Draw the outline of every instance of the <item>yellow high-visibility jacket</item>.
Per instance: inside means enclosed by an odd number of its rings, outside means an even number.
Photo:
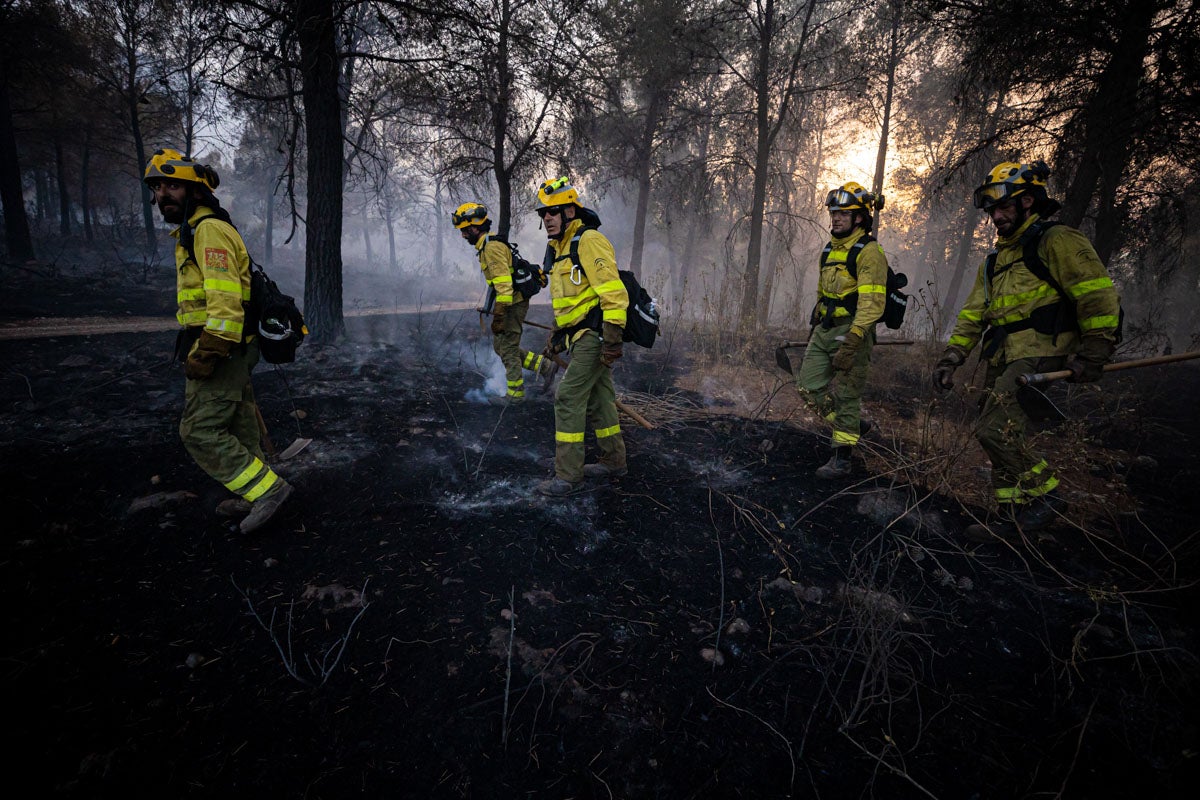
[[[1010,332],[989,359],[996,366],[1024,358],[1068,355],[1076,351],[1081,336],[1099,336],[1114,343],[1119,320],[1120,301],[1112,281],[1090,242],[1081,232],[1064,225],[1054,225],[1042,234],[1037,251],[1038,255],[1074,305],[1077,327],[1069,327],[1056,335],[1031,328]],[[969,354],[988,327],[1010,325],[1028,320],[1034,312],[1065,301],[1054,288],[1025,268],[1020,237],[1038,218],[1036,214],[1031,216],[1013,235],[997,239],[995,267],[990,285],[987,279],[987,260],[980,265],[973,287],[953,329],[949,344]]]
[[[867,234],[861,227],[856,227],[848,236],[830,239],[831,249],[821,269],[819,284],[818,319],[823,322],[830,313],[833,317],[833,326],[849,322],[862,332],[882,318],[886,302],[887,258],[877,241],[867,242],[858,253],[855,260],[857,279],[851,275],[846,266],[851,248]],[[835,304],[853,296],[857,298],[857,304],[853,313],[843,305]]]
[[[192,260],[186,248],[179,242],[180,230],[176,229],[170,235],[176,239],[175,258],[177,269],[177,319],[184,327],[202,327],[213,335],[237,343],[243,340],[244,312],[243,303],[250,300],[250,259],[242,238],[233,226],[217,218],[212,218],[197,226],[198,219],[214,214],[209,207],[199,206],[186,224],[195,228],[193,247],[198,264]]]
[[[495,291],[495,304],[508,306],[514,302],[514,292],[512,280],[512,253],[510,248],[502,242],[493,238],[490,234],[483,234],[477,241],[475,246],[477,250],[481,269],[486,281]]]
[[[619,275],[613,246],[605,236],[595,229],[586,229],[578,240],[579,267],[576,267],[570,255],[572,241],[584,226],[580,219],[571,221],[559,237],[550,241],[554,256],[549,282],[556,329],[571,328],[583,322],[589,311],[599,305],[603,322],[609,322],[623,328],[626,322],[629,302],[628,294]]]

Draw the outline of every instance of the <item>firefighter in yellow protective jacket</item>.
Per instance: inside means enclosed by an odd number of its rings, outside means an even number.
[[[813,328],[802,363],[794,379],[804,401],[832,424],[830,460],[814,472],[817,478],[834,479],[849,476],[852,467],[851,456],[864,428],[861,413],[861,396],[866,384],[875,337],[875,327],[885,309],[888,263],[880,245],[869,235],[873,226],[872,212],[882,202],[858,183],[851,182],[829,192],[825,201],[830,215],[831,240],[822,251],[818,301],[812,316]]]
[[[1119,296],[1103,264],[1086,236],[1071,227],[1047,221],[1061,206],[1047,197],[1046,182],[1051,170],[1043,163],[1004,162],[994,167],[974,194],[974,205],[990,217],[998,234],[995,251],[981,264],[972,289],[933,374],[934,386],[943,392],[952,388],[952,375],[976,346],[981,344],[981,358],[987,361],[986,396],[975,435],[992,461],[992,483],[1001,517],[987,525],[971,525],[964,534],[975,541],[1039,530],[1053,521],[1065,504],[1056,489],[1060,481],[1046,460],[1031,450],[1024,433],[1030,420],[1018,401],[1019,375],[1070,368],[1073,382],[1098,382],[1115,348],[1120,316]]]
[[[614,249],[608,239],[594,228],[600,223],[595,214],[579,205],[577,192],[564,177],[543,183],[539,189],[537,211],[544,224],[548,239],[546,262],[555,323],[551,352],[570,351],[571,360],[560,382],[555,401],[555,477],[536,486],[539,492],[553,496],[569,494],[584,478],[616,478],[626,473],[626,453],[619,423],[611,367],[622,355],[622,343],[629,298],[619,275]],[[584,432],[589,419],[594,427],[599,456],[598,463],[585,464]]]
[[[177,319],[183,327],[177,342],[177,356],[185,361],[185,407],[179,429],[184,445],[200,467],[241,499],[237,502],[221,504],[232,514],[246,513],[241,525],[242,533],[254,532],[272,518],[293,491],[291,486],[265,463],[261,448],[258,419],[250,374],[260,355],[252,332],[244,330],[244,304],[250,300],[250,260],[243,241],[213,193],[220,181],[215,171],[171,149],[157,150],[144,170],[144,178],[165,221],[181,226],[171,234],[176,239]]]
[[[500,357],[506,372],[506,393],[503,397],[490,395],[489,402],[501,405],[521,403],[525,398],[525,389],[522,369],[527,369],[538,374],[547,389],[552,381],[557,368],[553,361],[540,354],[525,350],[520,347],[523,326],[529,307],[529,300],[514,289],[512,249],[508,244],[490,234],[491,224],[487,208],[479,203],[470,202],[460,205],[452,215],[452,222],[461,233],[463,239],[476,248],[482,273],[494,297],[491,326],[494,352]]]

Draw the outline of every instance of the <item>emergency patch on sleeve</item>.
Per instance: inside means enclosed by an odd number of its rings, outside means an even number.
[[[209,268],[227,272],[229,271],[230,254],[227,250],[220,248],[215,248],[207,247],[204,252],[205,266]]]

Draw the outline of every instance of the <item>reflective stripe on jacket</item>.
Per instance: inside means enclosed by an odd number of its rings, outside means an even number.
[[[831,250],[826,258],[819,277],[819,296],[818,317],[823,320],[832,311],[835,325],[850,321],[864,330],[881,318],[885,307],[888,266],[886,256],[877,242],[869,242],[859,252],[855,260],[857,279],[852,276],[846,266],[851,247],[867,234],[861,227],[856,227],[848,236],[830,239]],[[843,305],[825,304],[826,300],[843,301],[855,295],[857,304],[851,321],[851,311]]]
[[[1039,241],[1037,253],[1073,303],[1077,325],[1055,334],[1028,327],[1008,334],[991,357],[991,363],[998,365],[1019,359],[1067,355],[1077,351],[1080,335],[1099,336],[1114,342],[1120,314],[1119,299],[1113,282],[1088,239],[1077,230],[1064,225],[1056,225],[1047,229]],[[1020,236],[1038,217],[1032,214],[1012,236],[997,239],[994,275],[988,286],[986,260],[979,267],[971,293],[959,314],[948,344],[968,352],[974,348],[988,327],[1010,325],[1028,320],[1035,311],[1064,302],[1055,289],[1024,267]]]
[[[495,289],[495,303],[508,305],[513,303],[512,262],[512,251],[507,245],[488,234],[483,234],[476,243],[481,270],[489,286]]]
[[[175,255],[177,270],[177,319],[184,327],[201,327],[220,338],[236,342],[243,340],[244,310],[243,303],[250,300],[250,259],[242,238],[233,226],[217,218],[212,218],[195,227],[193,249],[200,264],[192,261],[186,248],[178,241],[180,233],[178,228],[170,234],[176,238]],[[213,215],[210,208],[201,205],[187,222],[193,226],[198,218]]]
[[[572,239],[583,226],[583,222],[577,219],[571,221],[560,236],[549,243],[554,253],[554,261],[549,277],[549,283],[556,329],[564,329],[578,325],[593,308],[599,306],[602,312],[602,321],[613,323],[623,328],[626,323],[626,312],[629,303],[628,294],[620,278],[613,246],[605,236],[595,229],[585,230],[578,242],[578,256],[580,264],[576,269],[570,256]]]

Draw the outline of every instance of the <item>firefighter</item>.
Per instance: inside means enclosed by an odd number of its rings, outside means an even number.
[[[512,269],[512,250],[505,242],[490,235],[491,223],[486,206],[469,201],[461,205],[451,215],[453,224],[460,232],[463,239],[476,248],[481,269],[490,291],[494,293],[491,328],[493,335],[493,348],[505,367],[507,388],[505,396],[490,396],[488,401],[499,405],[518,404],[525,400],[523,368],[535,372],[542,378],[544,388],[548,388],[558,367],[552,360],[540,354],[524,350],[520,346],[523,326],[529,307],[528,299],[514,291]]]
[[[1066,506],[1057,489],[1060,481],[1046,460],[1032,450],[1025,436],[1029,418],[1018,402],[1018,377],[1024,373],[1070,369],[1070,381],[1081,383],[1098,381],[1115,348],[1120,316],[1119,297],[1103,263],[1086,237],[1076,229],[1047,220],[1062,207],[1047,195],[1048,166],[1041,161],[1032,163],[1003,162],[994,167],[974,193],[973,203],[990,218],[998,235],[994,251],[982,263],[944,351],[933,372],[934,387],[943,393],[953,387],[952,375],[978,343],[987,364],[984,401],[975,435],[992,462],[992,480],[999,516],[988,525],[974,524],[963,533],[973,541],[987,541],[993,536],[1008,537],[1045,528]]]
[[[569,493],[585,478],[613,478],[626,474],[626,453],[618,418],[611,368],[622,355],[623,334],[629,297],[620,277],[612,243],[594,227],[599,224],[595,214],[579,205],[578,193],[564,176],[540,185],[536,210],[544,224],[548,239],[546,260],[554,317],[551,354],[568,349],[572,358],[559,384],[555,402],[555,477],[536,486],[540,493],[557,497]],[[598,463],[585,464],[584,432],[589,419],[593,425],[599,454]]]
[[[254,335],[244,329],[244,304],[250,300],[250,261],[244,242],[213,193],[220,181],[216,171],[169,148],[156,151],[145,168],[144,179],[165,222],[179,226],[171,235],[176,239],[177,318],[182,327],[176,346],[176,356],[185,362],[185,403],[179,430],[185,448],[202,469],[240,498],[226,513],[246,513],[239,529],[248,534],[266,525],[293,492],[293,487],[264,462],[251,373],[260,356]]]
[[[801,366],[794,377],[803,400],[832,425],[830,459],[814,473],[820,479],[840,479],[851,474],[853,451],[868,424],[861,419],[861,397],[868,375],[876,325],[885,310],[888,263],[881,247],[870,234],[873,226],[872,211],[883,203],[858,183],[849,182],[827,193],[826,204],[830,217],[830,240],[822,252],[820,262],[819,297],[811,319],[813,327]]]

